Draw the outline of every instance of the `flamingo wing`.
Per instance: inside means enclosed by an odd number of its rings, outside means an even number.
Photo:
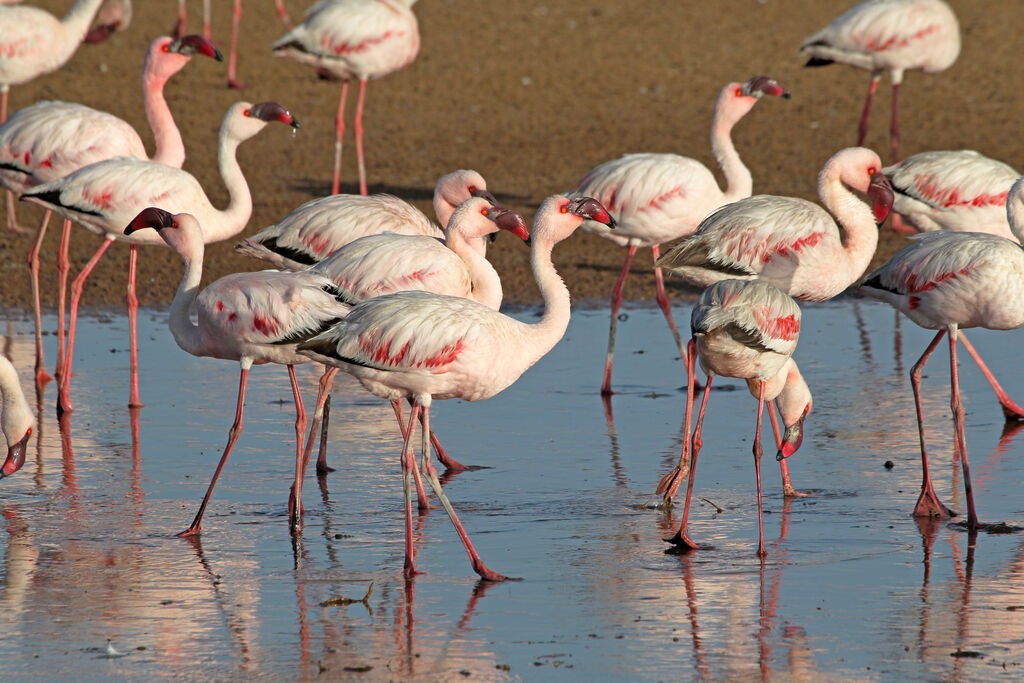
[[[924,210],[950,212],[962,208],[974,208],[997,207],[997,213],[1004,213],[1008,190],[1021,175],[1007,164],[987,157],[973,150],[935,151],[917,154],[882,170],[897,194],[893,209],[901,214]],[[972,230],[968,224],[960,229]]]
[[[929,232],[914,237],[912,242],[898,252],[885,264],[871,273],[866,277],[862,287],[868,290],[877,290],[905,296],[919,295],[932,290],[954,291],[968,283],[971,273],[977,271],[999,250],[1011,246],[1017,250],[1021,248],[1004,238],[984,233],[944,232]]]
[[[735,341],[749,348],[759,351],[770,351],[789,356],[795,349],[801,325],[801,310],[793,299],[771,284],[761,281],[726,280],[718,283],[703,294],[691,313],[691,330],[694,335],[703,334],[708,335],[722,329]]]

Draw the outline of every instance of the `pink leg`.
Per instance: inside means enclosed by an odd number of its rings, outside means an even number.
[[[656,300],[664,315],[671,331],[685,365],[686,355],[686,348],[672,315],[670,302],[664,287],[664,280],[662,268],[655,266],[654,271],[656,290]],[[656,264],[660,253],[659,245],[653,245],[652,250],[653,260]]]
[[[251,361],[243,360],[241,364],[241,372],[235,420],[229,432],[229,439],[197,514],[189,527],[184,531],[178,534],[179,537],[191,536],[199,533],[203,516],[212,494],[214,488],[232,448],[241,432],[243,424],[243,415],[247,378]]]
[[[296,411],[296,419],[295,424],[296,444],[295,480],[292,490],[293,495],[289,497],[289,515],[290,529],[294,532],[300,531],[302,527],[301,517],[304,511],[302,504],[301,493],[302,483],[305,466],[303,439],[307,422],[307,418],[299,386],[293,365],[287,365]]]
[[[335,153],[333,174],[331,194],[338,194],[340,186],[340,173],[343,143],[343,137],[345,129],[344,117],[348,86],[348,80],[344,80],[342,86],[335,123],[336,127]]]
[[[436,435],[431,430],[430,435],[431,443],[438,459],[445,466],[447,471],[456,472],[472,469],[468,466],[464,465],[447,454]],[[400,423],[403,421],[401,402],[392,404]]]
[[[292,30],[293,26],[283,0],[275,0],[275,10],[288,31]]]
[[[364,130],[362,120],[365,97],[365,91],[367,82],[365,78],[360,80],[360,87],[355,114],[354,129],[356,144],[359,176],[360,188],[360,195],[368,195],[366,176],[363,142],[363,134]]]
[[[483,579],[489,581],[504,581],[506,577],[491,570],[485,565],[473,546],[467,533],[460,522],[438,479],[436,470],[431,462],[428,439],[428,435],[430,431],[429,414],[429,406],[422,406],[421,425],[422,425],[421,466],[435,494],[441,502],[453,524],[465,548],[475,572]],[[411,436],[413,423],[410,422],[409,431]],[[414,411],[418,404],[414,402]]]
[[[411,483],[412,473],[416,471],[415,457],[411,445],[411,439],[414,431],[415,421],[419,416],[420,405],[413,403],[408,429],[403,423],[404,445],[401,459],[405,505],[406,552],[404,566],[404,577],[409,579],[420,573],[415,567],[414,556],[411,491]]]
[[[796,491],[792,483],[786,458],[778,461],[780,466],[780,471],[783,485],[784,497],[787,498],[807,496],[809,494]],[[768,412],[775,439],[776,446],[781,449],[782,445],[782,434],[780,429],[779,422],[776,412],[777,408],[775,401],[769,401],[769,410]]]
[[[176,38],[180,38],[186,33],[187,25],[187,16],[185,0],[178,0],[178,21],[174,33]]]
[[[951,408],[954,425],[954,434],[962,460],[966,498],[968,511],[967,527],[969,531],[975,531],[980,528],[975,508],[970,470],[967,454],[964,421],[965,412],[962,403],[959,385],[957,360],[956,356],[957,328],[953,326],[949,331],[950,364],[951,378]]]
[[[763,558],[767,555],[764,543],[763,536],[763,525],[762,502],[760,471],[760,462],[763,455],[761,441],[761,432],[764,403],[765,382],[761,380],[759,391],[757,416],[755,437],[753,451],[755,467],[757,491],[757,500],[759,535],[758,549],[757,553],[759,557]]]
[[[325,460],[326,448],[325,444],[327,431],[326,430],[327,423],[325,418],[329,405],[330,393],[338,368],[332,367],[327,367],[319,382],[318,394],[313,417],[310,423],[309,433],[306,440],[304,452],[302,458],[302,468],[304,473],[310,457],[316,431],[323,419],[324,429],[321,435],[321,447],[320,457]],[[317,469],[318,476],[320,473],[320,463],[318,458]],[[333,471],[329,467],[327,471]]]
[[[212,40],[211,19],[211,0],[203,0],[203,35],[208,40]]]
[[[411,432],[414,431],[415,421],[411,417],[408,424],[404,423],[403,411],[401,401],[392,399],[391,403],[397,419],[403,439],[408,442],[411,437]],[[424,513],[428,511],[430,507],[422,482],[420,470],[415,466],[415,462],[413,459],[412,475],[414,478],[417,495],[418,511]]]
[[[1001,386],[973,346],[968,340],[964,332],[961,330],[958,332],[960,341],[975,361],[990,384],[995,392],[1003,410],[1004,415],[1007,420],[1024,420],[1024,409],[1017,404],[1009,397],[1007,393]]]
[[[126,299],[128,310],[130,341],[130,394],[129,407],[138,408],[143,407],[139,394],[138,361],[138,341],[137,324],[138,302],[136,291],[137,258],[138,244],[130,244],[128,280]]]
[[[899,155],[900,138],[898,120],[898,96],[900,87],[900,83],[893,83],[892,90],[891,115],[890,131],[891,143],[891,163],[895,164],[900,160]]]
[[[683,515],[679,529],[675,535],[664,540],[682,549],[698,549],[697,545],[688,535],[688,517],[692,496],[696,463],[702,443],[700,435],[704,413],[710,392],[710,387],[713,376],[708,376],[695,431],[692,440],[690,436],[690,427],[694,402],[694,384],[696,347],[692,339],[689,343],[688,364],[688,374],[687,394],[684,423],[685,427],[684,443],[680,463],[685,459],[689,459],[689,477]],[[678,488],[679,482],[675,481],[674,488]],[[680,467],[680,481],[682,475]],[[663,486],[659,482],[659,489]]]
[[[17,234],[28,234],[29,230],[19,225],[17,222],[14,194],[10,191],[6,191],[7,209],[7,225],[9,230]]]
[[[925,364],[946,331],[938,332],[920,358],[912,368],[910,373],[917,417],[921,450],[923,479],[921,493],[914,509],[914,516],[933,517],[944,517],[955,516],[954,512],[940,502],[934,490],[930,477],[923,422],[923,414],[920,397],[920,388],[922,372]]]
[[[619,277],[613,290],[611,305],[611,314],[608,347],[601,391],[602,395],[609,395],[614,393],[611,389],[611,379],[618,314],[622,304],[624,287],[633,258],[636,252],[637,247],[632,245],[627,248],[627,254]]]
[[[39,254],[51,213],[48,209],[44,214],[38,228],[36,237],[28,255],[28,264],[30,272],[34,309],[36,356],[36,384],[38,388],[44,387],[52,378],[45,370],[45,363],[43,351],[42,334],[41,305],[39,291],[39,271],[40,265]]]
[[[663,493],[663,506],[669,506],[684,478],[691,469],[690,453],[695,448],[699,451],[699,446],[687,448],[686,441],[691,440],[689,425],[690,416],[692,412],[692,400],[689,400],[686,410],[686,435],[680,460],[672,471],[660,480],[655,493]],[[707,392],[704,393],[699,411],[695,438],[699,440],[703,417],[708,398]],[[708,385],[712,379],[709,375]],[[696,387],[695,376],[693,385]],[[691,341],[691,348],[695,348]],[[688,363],[688,367],[693,364]],[[688,388],[690,383],[688,378]]]
[[[72,374],[73,357],[78,308],[84,284],[89,275],[112,242],[113,238],[107,237],[103,242],[72,283],[71,290],[72,294],[64,372],[61,378],[60,389],[58,399],[58,413],[70,413],[73,409],[69,393],[70,378]]]
[[[881,76],[881,72],[873,72],[868,92],[859,125],[858,134],[857,146],[863,146],[868,130],[869,116],[872,103]]]
[[[242,12],[241,0],[234,0],[233,11],[232,30],[230,44],[228,70],[228,87],[236,89],[243,89],[246,87],[245,83],[238,81],[236,68],[237,60],[237,48],[239,28]]]
[[[58,323],[57,334],[58,338],[57,361],[55,373],[59,383],[63,383],[63,379],[66,354],[66,336],[65,332],[67,279],[70,268],[69,255],[69,247],[71,228],[71,220],[65,219],[63,223],[57,263],[59,288],[58,297]]]

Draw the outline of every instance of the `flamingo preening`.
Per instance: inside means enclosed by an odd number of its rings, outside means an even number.
[[[128,294],[131,343],[131,374],[130,405],[141,405],[138,392],[137,347],[135,324],[138,305],[134,290],[138,243],[164,244],[158,235],[148,232],[123,235],[123,229],[144,207],[159,203],[179,212],[187,210],[208,226],[202,233],[206,242],[215,242],[233,237],[244,228],[252,212],[252,197],[236,156],[239,144],[259,133],[269,122],[279,121],[298,129],[299,124],[283,106],[275,102],[250,103],[238,102],[229,108],[222,122],[218,145],[218,166],[229,195],[229,203],[223,211],[213,206],[196,178],[185,171],[148,160],[120,157],[91,164],[61,179],[34,187],[22,195],[23,199],[55,211],[104,238],[103,242],[73,282],[65,372],[62,378],[59,404],[61,411],[70,411],[72,407],[69,392],[78,307],[85,281],[103,254],[115,239],[130,242]]]
[[[927,73],[936,73],[949,68],[959,55],[961,44],[958,20],[949,5],[942,0],[864,0],[832,21],[830,25],[804,40],[799,50],[809,58],[806,66],[822,66],[837,62],[871,71],[871,81],[858,129],[857,145],[862,147],[866,138],[872,100],[883,72],[888,72],[892,83],[890,137],[892,162],[899,161],[899,142],[898,95],[905,71],[919,69]]]
[[[700,296],[691,314],[692,339],[689,343],[685,433],[679,464],[659,482],[658,490],[670,498],[689,468],[689,478],[682,522],[677,533],[666,541],[682,548],[695,549],[699,547],[688,537],[687,524],[697,459],[702,443],[701,430],[714,376],[720,375],[745,379],[758,404],[753,450],[756,477],[759,531],[758,554],[765,557],[761,503],[760,461],[762,454],[761,431],[764,402],[769,402],[769,413],[775,428],[775,402],[786,426],[785,434],[780,440],[777,458],[780,462],[795,452],[802,443],[804,421],[812,406],[811,394],[791,356],[795,350],[800,331],[801,311],[793,299],[771,284],[757,280],[722,280],[708,287]],[[707,381],[691,442],[690,429],[694,400],[695,356],[699,357],[702,369],[707,373]]]
[[[354,78],[360,82],[360,88],[355,112],[354,129],[358,161],[360,194],[367,195],[366,169],[363,148],[363,111],[367,81],[387,75],[410,64],[419,53],[420,39],[417,20],[411,8],[416,0],[322,0],[309,9],[303,22],[273,44],[272,48],[275,55],[313,66],[321,78],[343,81],[336,119],[336,138],[331,194],[339,193],[345,103],[349,81]]]
[[[180,536],[190,536],[200,532],[202,519],[217,481],[242,428],[247,377],[252,364],[278,363],[287,366],[296,407],[296,477],[300,473],[306,417],[293,365],[309,362],[307,356],[296,354],[295,341],[317,334],[348,313],[349,306],[338,301],[338,290],[328,277],[313,272],[289,273],[269,271],[228,275],[212,283],[199,292],[202,273],[205,236],[195,217],[189,214],[172,215],[161,209],[150,207],[143,210],[123,231],[129,236],[145,228],[154,228],[159,239],[181,255],[187,267],[169,312],[169,327],[178,345],[190,354],[238,361],[241,369],[236,413],[227,444],[194,521]],[[194,306],[198,321],[193,323],[190,316]]]
[[[731,129],[765,94],[789,98],[789,93],[773,79],[760,75],[744,83],[729,83],[720,92],[716,101],[711,130],[711,147],[726,179],[727,188],[721,191],[712,172],[695,159],[673,154],[628,154],[595,167],[579,181],[570,196],[591,196],[601,202],[614,216],[618,228],[612,233],[596,225],[594,233],[628,249],[622,270],[612,294],[609,339],[601,391],[605,395],[611,394],[611,378],[618,313],[622,303],[624,286],[637,247],[651,247],[654,260],[658,261],[660,244],[691,233],[708,213],[722,205],[750,195],[752,191],[752,175],[741,160],[731,140]],[[686,352],[672,315],[660,268],[656,264],[654,269],[657,301],[667,321],[684,362]],[[591,227],[584,223],[584,231]]]
[[[7,445],[7,454],[4,462],[0,468],[0,479],[13,474],[21,468],[25,462],[26,446],[35,426],[35,419],[23,393],[16,370],[6,356],[0,355],[0,423]]]
[[[495,581],[507,578],[487,568],[475,550],[443,490],[429,456],[430,408],[433,399],[456,398],[471,401],[486,399],[508,387],[562,338],[570,318],[570,294],[551,262],[553,246],[567,238],[587,219],[613,225],[612,217],[596,200],[556,195],[545,200],[535,216],[531,238],[531,264],[545,304],[544,315],[534,324],[523,323],[469,299],[412,291],[377,297],[354,306],[347,317],[326,332],[298,345],[299,352],[352,374],[373,394],[390,400],[413,399],[401,458],[406,504],[406,549],[404,573],[408,579],[416,574],[412,541],[411,478],[415,465],[412,441],[416,420],[421,420],[421,468],[452,521],[464,545],[474,570],[484,579]]]

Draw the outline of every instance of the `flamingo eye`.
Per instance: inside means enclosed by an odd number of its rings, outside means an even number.
[[[735,95],[738,97],[743,95],[743,89],[741,88],[737,88],[735,92]]]
[[[490,212],[489,209],[485,208],[483,209],[481,209],[481,214],[485,216],[488,216]]]
[[[33,434],[33,429],[30,427],[29,427],[26,432],[26,437],[31,436],[32,432]]]
[[[249,117],[251,116],[251,110],[248,109],[243,112],[244,116]]]
[[[874,167],[870,167],[868,170],[868,174],[870,175],[874,175],[877,172],[875,168]]]
[[[470,185],[467,189],[471,195],[475,193],[477,190],[478,189],[474,186]]]
[[[167,52],[169,51],[169,46],[167,45],[165,45],[161,47],[161,51],[166,53]]]
[[[568,210],[567,206],[563,206],[560,208],[560,212],[564,214],[568,212]]]

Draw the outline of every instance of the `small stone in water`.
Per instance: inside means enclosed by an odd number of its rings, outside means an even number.
[[[884,464],[885,469],[889,470],[893,469],[894,465],[893,461],[889,460],[886,460]]]

